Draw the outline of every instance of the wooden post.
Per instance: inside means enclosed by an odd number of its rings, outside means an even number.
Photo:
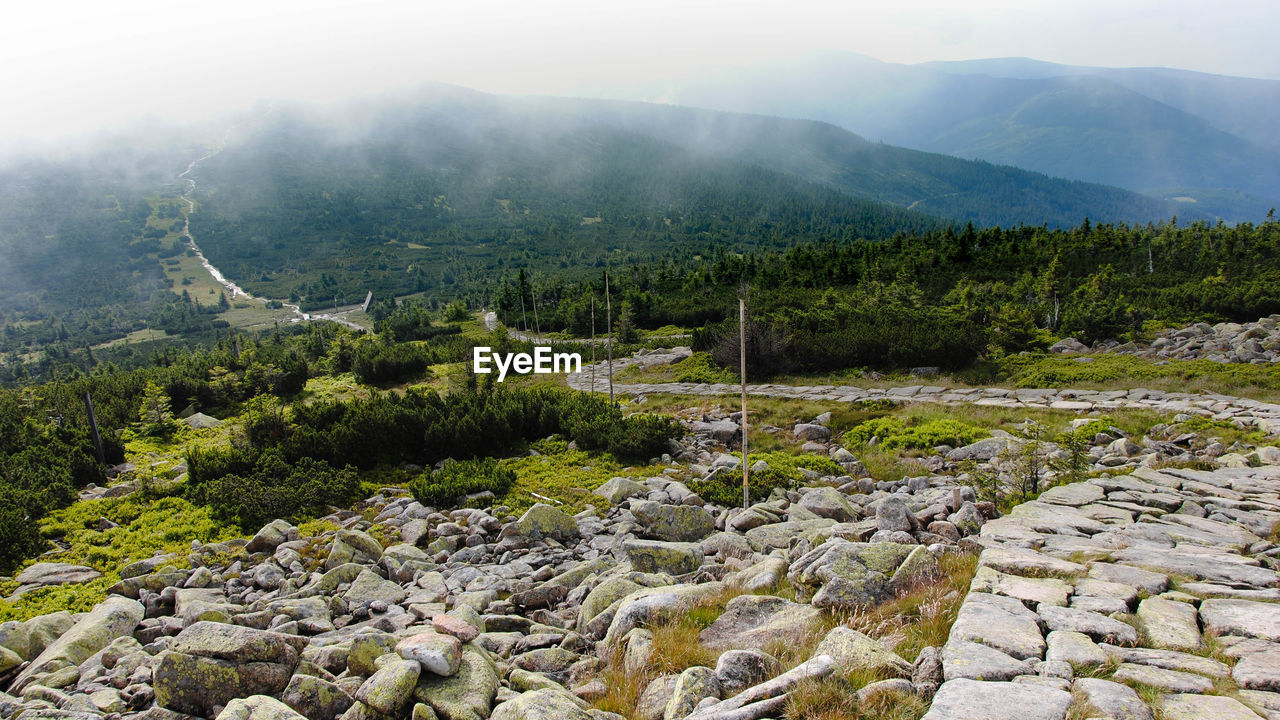
[[[746,402],[747,394],[745,320],[745,299],[740,297],[740,369],[741,391],[741,415],[742,437],[741,443],[743,476],[743,509],[748,508],[750,503],[749,494],[748,441],[748,422]]]
[[[606,271],[605,275],[606,295],[606,340],[608,364],[608,377],[610,404],[615,405],[612,370],[612,342],[611,319],[611,302],[608,275]]]
[[[84,399],[91,437],[94,447],[96,456],[99,462],[105,464],[105,457],[103,444],[90,394],[86,391]]]
[[[594,290],[591,299],[591,391],[592,395],[595,389],[596,359],[595,324]]]
[[[535,334],[540,335],[540,325],[538,320],[538,316],[536,302],[536,295],[531,287],[531,300],[535,322]]]

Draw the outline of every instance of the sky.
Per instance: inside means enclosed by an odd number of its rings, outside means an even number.
[[[1280,21],[1280,2],[1273,0],[883,0],[872,2],[796,0],[709,2],[702,0],[441,0],[340,2],[332,0],[103,0],[5,2],[0,22],[0,148],[35,144],[124,126],[142,119],[196,121],[273,99],[332,100],[440,81],[499,93],[627,96],[706,71],[745,67],[818,50],[852,51],[899,63],[1019,56],[1069,64],[1121,67],[1166,66],[1222,74],[1280,79],[1280,56],[1273,34]]]

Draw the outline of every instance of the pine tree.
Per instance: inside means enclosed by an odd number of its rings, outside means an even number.
[[[177,430],[177,423],[171,410],[169,397],[161,387],[153,381],[148,381],[139,412],[139,418],[142,425],[142,431],[148,435],[160,437],[169,437]]]

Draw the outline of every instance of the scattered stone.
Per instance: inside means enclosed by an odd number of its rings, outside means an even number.
[[[535,541],[550,538],[563,543],[580,537],[576,520],[562,511],[544,503],[538,503],[527,510],[515,524],[515,531],[521,536]]]
[[[846,673],[861,670],[867,670],[882,678],[911,678],[913,669],[911,664],[873,638],[846,627],[837,627],[829,632],[818,645],[814,651],[814,655],[828,655],[833,658],[839,671]]]
[[[633,567],[639,572],[656,573],[665,573],[671,575],[683,575],[694,572],[703,564],[703,554],[700,546],[695,543],[667,542],[648,540],[629,540],[624,543],[623,548]]]
[[[654,539],[669,542],[696,542],[713,533],[715,529],[714,519],[702,508],[685,505],[664,505],[654,502],[632,503],[631,510],[641,525],[645,536]]]
[[[772,656],[757,649],[727,650],[721,654],[716,664],[715,673],[723,695],[729,697],[737,694],[748,688],[758,684],[775,675],[781,670],[781,663]]]
[[[514,698],[498,705],[491,716],[492,720],[592,720],[594,716],[587,712],[580,704],[573,695],[562,689],[558,690],[547,688],[522,693]]]
[[[712,649],[745,648],[759,648],[771,642],[789,643],[798,641],[816,625],[821,616],[821,611],[811,605],[796,603],[775,596],[741,595],[727,602],[724,614],[700,633],[699,640],[702,645]]]
[[[364,682],[357,691],[355,699],[384,714],[391,715],[399,713],[411,699],[421,671],[424,666],[415,660],[404,660],[387,663]]]
[[[432,631],[427,631],[401,640],[394,649],[399,655],[407,660],[414,660],[421,664],[422,669],[439,676],[452,676],[458,672],[462,659],[462,645],[457,637]]]

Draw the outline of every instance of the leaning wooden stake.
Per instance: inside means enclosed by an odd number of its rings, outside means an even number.
[[[531,300],[535,323],[534,328],[535,334],[540,335],[540,326],[538,316],[536,301],[536,297],[531,286]]]
[[[105,457],[103,444],[90,394],[86,391],[84,399],[91,437],[94,447],[96,456],[99,462],[105,464]]]
[[[608,275],[606,271],[605,275],[606,295],[606,339],[608,366],[608,376],[610,403],[611,406],[615,404],[612,369],[612,342],[611,319],[611,302]]]
[[[591,394],[595,392],[596,354],[595,327],[595,315],[594,292],[591,298],[591,390]]]
[[[746,401],[747,396],[746,385],[746,350],[745,327],[745,299],[740,298],[740,369],[741,391],[741,415],[742,437],[741,444],[743,476],[742,486],[743,494],[743,509],[749,508],[749,479],[748,456],[748,423]]]

